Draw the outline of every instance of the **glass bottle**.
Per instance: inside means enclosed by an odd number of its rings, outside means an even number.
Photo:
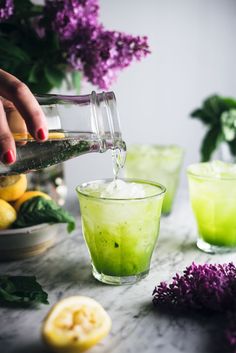
[[[5,165],[0,162],[0,176],[37,171],[52,166],[85,153],[96,152],[104,152],[109,149],[114,150],[115,156],[117,151],[125,151],[126,147],[121,135],[119,119],[117,111],[115,96],[113,92],[104,92],[100,93],[92,92],[91,94],[79,96],[53,95],[41,95],[36,97],[44,112],[47,119],[49,134],[48,140],[44,142],[37,142],[26,132],[19,131],[14,130],[13,134],[16,144],[16,162],[11,165]],[[116,163],[123,164],[123,158],[116,158]]]

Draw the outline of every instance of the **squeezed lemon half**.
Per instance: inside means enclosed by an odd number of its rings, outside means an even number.
[[[51,197],[47,194],[43,192],[39,191],[27,191],[23,193],[19,199],[17,199],[13,205],[16,211],[18,212],[22,204],[30,199],[34,197],[40,196],[45,198],[46,199],[51,199]]]
[[[14,201],[18,199],[25,191],[27,187],[27,180],[26,175],[22,174],[18,174],[20,175],[16,175],[0,177],[0,199],[2,199],[6,201]]]
[[[109,332],[111,328],[111,320],[109,316],[102,306],[92,298],[81,296],[74,296],[62,300],[53,307],[47,316],[43,324],[42,335],[45,342],[54,352],[77,353],[83,352],[96,344],[104,338]]]
[[[0,230],[9,228],[16,219],[17,218],[17,214],[15,210],[7,201],[0,199]]]

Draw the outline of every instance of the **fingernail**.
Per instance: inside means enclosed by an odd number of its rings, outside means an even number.
[[[14,154],[12,150],[8,150],[3,156],[3,162],[7,164],[10,164],[14,162],[15,158],[14,159]]]
[[[44,128],[40,128],[37,133],[37,137],[41,140],[45,140],[46,139],[46,135],[43,129]]]

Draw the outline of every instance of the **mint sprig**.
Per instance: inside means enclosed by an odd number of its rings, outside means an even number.
[[[37,282],[36,277],[32,276],[18,276],[0,275],[0,303],[3,304],[16,304],[33,305],[42,303],[43,304],[48,304],[48,294],[42,289],[41,285]]]
[[[213,153],[222,142],[226,142],[228,144],[230,151],[233,156],[236,156],[236,121],[235,117],[236,111],[236,100],[233,98],[224,97],[217,95],[212,95],[205,100],[200,108],[198,108],[191,113],[191,117],[199,119],[202,123],[208,127],[208,129],[202,141],[201,148],[201,161],[209,161],[211,158]]]
[[[70,234],[75,228],[75,221],[74,217],[61,207],[56,204],[53,200],[49,200],[44,198],[40,196],[37,196],[23,203],[18,213],[17,220],[13,223],[13,228],[19,228],[31,226],[44,223],[67,223],[67,229]]]

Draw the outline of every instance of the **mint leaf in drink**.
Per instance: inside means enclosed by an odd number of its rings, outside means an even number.
[[[23,203],[19,211],[17,219],[13,224],[13,228],[21,228],[40,224],[45,223],[67,223],[67,230],[70,234],[75,228],[75,221],[74,217],[65,210],[56,204],[53,200],[49,200],[39,196],[31,199]]]
[[[40,284],[39,284],[34,276],[18,276],[0,275],[0,303],[11,304],[9,303],[20,304],[33,304],[33,305],[41,303],[44,304],[48,304],[48,295],[42,288]]]

